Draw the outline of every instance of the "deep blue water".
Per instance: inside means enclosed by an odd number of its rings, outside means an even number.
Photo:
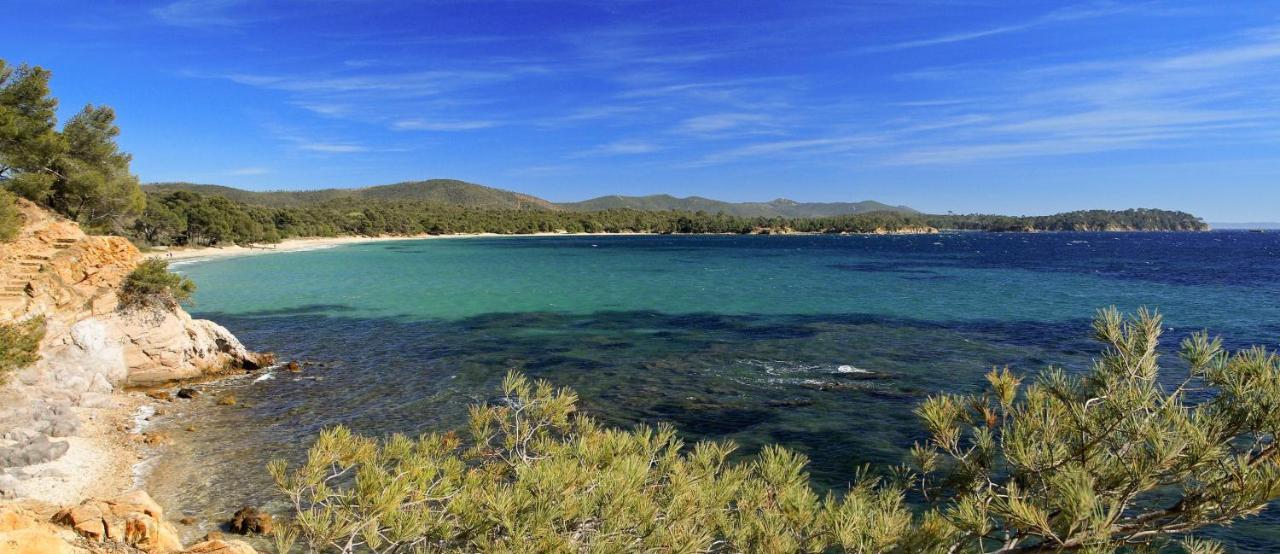
[[[1166,315],[1168,347],[1201,327],[1223,335],[1229,347],[1280,344],[1280,233],[1215,232],[1198,234],[1160,233],[957,234],[892,237],[785,236],[476,238],[359,244],[326,250],[201,262],[179,267],[200,285],[195,312],[227,326],[251,348],[313,363],[300,377],[286,374],[256,384],[232,383],[241,405],[200,414],[200,440],[171,456],[162,467],[180,486],[159,492],[171,509],[206,515],[272,499],[262,466],[271,457],[298,458],[319,429],[342,422],[364,433],[412,432],[458,425],[468,404],[490,397],[509,368],[577,389],[587,410],[612,425],[670,421],[690,438],[732,439],[748,453],[776,441],[808,454],[816,483],[840,489],[859,465],[902,462],[904,449],[925,435],[911,410],[931,392],[975,390],[992,365],[1032,374],[1052,364],[1081,372],[1097,348],[1089,339],[1088,322],[1097,308],[1153,306]],[[1226,532],[1238,550],[1269,551],[1280,547],[1274,515]]]

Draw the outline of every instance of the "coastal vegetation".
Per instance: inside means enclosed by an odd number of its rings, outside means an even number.
[[[14,239],[20,231],[22,222],[20,213],[15,203],[15,196],[7,191],[0,189],[0,243]]]
[[[196,289],[194,282],[183,276],[170,272],[166,261],[154,258],[145,260],[126,276],[119,293],[120,302],[123,307],[132,308],[161,307],[159,308],[173,309],[182,303],[188,302]]]
[[[1175,545],[1194,553],[1222,552],[1219,544],[1193,536],[1197,530],[1255,515],[1280,494],[1280,449],[1273,440],[1280,428],[1280,359],[1260,347],[1230,354],[1204,332],[1186,338],[1178,351],[1179,375],[1164,374],[1158,357],[1162,318],[1144,310],[1126,319],[1113,309],[1099,312],[1092,329],[1104,349],[1092,369],[1080,376],[1052,368],[1027,382],[1006,369],[990,372],[982,394],[932,396],[917,409],[929,437],[913,447],[908,464],[878,471],[858,470],[848,490],[820,496],[810,484],[804,455],[774,445],[749,458],[734,456],[735,445],[719,441],[685,445],[675,429],[665,425],[624,430],[605,427],[577,411],[575,393],[510,373],[497,400],[473,407],[465,431],[373,439],[339,427],[323,432],[300,467],[274,461],[268,469],[294,510],[293,521],[276,527],[282,553],[298,540],[317,551],[488,551],[511,552],[592,551],[813,552],[948,552],[1151,551]]]
[[[25,321],[0,323],[0,385],[4,385],[13,371],[29,365],[39,360],[38,347],[45,334],[45,322],[43,318],[31,318]]]
[[[118,230],[145,206],[145,197],[136,178],[129,171],[130,155],[120,151],[115,141],[120,131],[115,124],[115,113],[110,107],[87,105],[58,130],[56,114],[57,100],[52,97],[49,88],[50,72],[42,68],[23,65],[15,68],[0,60],[0,183],[6,189],[57,211],[95,230]]]
[[[736,234],[765,233],[873,233],[917,232],[933,228],[998,231],[1071,230],[1204,230],[1204,223],[1189,213],[1147,210],[1075,212],[1041,217],[923,215],[898,211],[878,211],[829,217],[795,218],[736,217],[722,213],[614,209],[592,212],[520,209],[502,210],[476,208],[435,202],[338,199],[298,207],[270,207],[233,201],[226,197],[182,190],[152,191],[145,212],[136,219],[130,233],[139,241],[154,245],[207,245],[273,242],[292,237],[493,233],[500,234],[565,233],[713,233]]]

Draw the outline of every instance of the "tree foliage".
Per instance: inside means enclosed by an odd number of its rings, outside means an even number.
[[[115,113],[110,107],[89,105],[68,121],[62,132],[68,148],[55,165],[57,176],[51,191],[50,206],[74,219],[94,227],[113,226],[142,211],[146,200],[136,177],[129,173],[130,155],[120,151],[115,141],[120,132],[115,123]]]
[[[119,296],[122,307],[131,308],[157,307],[171,309],[180,304],[188,301],[196,289],[194,282],[187,278],[169,271],[167,261],[153,258],[143,261],[127,276],[121,287]]]
[[[918,410],[931,438],[912,449],[912,462],[885,472],[883,480],[861,470],[844,494],[819,496],[810,484],[804,455],[774,445],[747,460],[734,460],[732,443],[684,444],[670,426],[607,429],[577,411],[574,393],[509,373],[498,402],[472,407],[468,432],[376,439],[358,436],[341,427],[324,431],[300,468],[273,461],[268,470],[295,509],[294,521],[280,533],[283,548],[298,538],[317,551],[670,552],[967,552],[1114,551],[1124,548],[1156,548],[1175,540],[1190,552],[1215,552],[1217,544],[1189,536],[1192,531],[1256,514],[1280,493],[1275,437],[1280,421],[1280,361],[1259,348],[1229,355],[1203,333],[1185,340],[1179,355],[1189,370],[1171,390],[1161,385],[1157,350],[1161,318],[1144,311],[1127,320],[1113,310],[1101,312],[1093,328],[1106,349],[1090,372],[1076,377],[1051,368],[1028,385],[1007,370],[990,372],[988,391],[974,396],[943,395],[930,398]],[[906,498],[924,499],[920,506],[909,506]]]
[[[41,68],[23,65],[15,69],[0,59],[0,185],[13,192],[47,206],[92,227],[113,230],[142,210],[145,200],[136,178],[129,173],[130,155],[120,152],[115,140],[119,133],[114,113],[109,107],[89,105],[68,121],[61,131],[57,130],[56,101],[51,95],[48,84],[51,73]]]
[[[21,230],[22,222],[22,216],[16,205],[14,195],[4,190],[0,189],[0,243],[14,239]]]
[[[45,334],[45,322],[43,318],[33,318],[19,322],[0,323],[0,385],[4,384],[12,372],[34,363],[39,360],[38,347]]]
[[[176,190],[150,193],[146,211],[136,220],[132,229],[133,236],[152,245],[206,245],[276,242],[284,238],[351,235],[400,235],[490,233],[502,234],[564,233],[713,233],[736,234],[790,232],[819,233],[869,233],[940,228],[969,227],[965,216],[929,216],[899,212],[872,212],[820,218],[797,218],[736,217],[719,213],[616,209],[592,212],[517,209],[497,210],[421,201],[392,201],[340,198],[302,206],[274,207],[244,204],[221,196]],[[1112,215],[1112,226],[1148,229],[1190,230],[1197,228],[1198,219],[1188,214],[1161,211],[1162,226],[1147,225],[1123,212],[1104,212]],[[1077,226],[1090,229],[1094,223],[1077,214],[1064,214],[1029,222],[1030,229]],[[1007,230],[1005,224],[992,219],[989,230]]]
[[[1009,232],[1024,231],[1206,231],[1209,227],[1204,221],[1185,212],[1153,209],[1129,209],[1120,211],[1102,210],[1089,210],[1069,212],[1046,216],[1011,216],[978,214],[966,215],[925,215],[925,221],[936,227],[949,229]]]

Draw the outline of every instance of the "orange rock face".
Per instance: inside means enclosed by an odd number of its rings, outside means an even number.
[[[145,492],[136,491],[113,500],[89,499],[77,506],[65,509],[54,516],[53,522],[70,527],[79,535],[94,542],[114,541],[121,542],[150,553],[166,553],[183,551],[183,547],[173,526],[164,520],[162,510]]]
[[[0,277],[4,286],[0,291],[0,320],[21,318],[29,314],[59,312],[75,318],[114,311],[117,303],[115,290],[141,258],[140,252],[124,238],[87,236],[76,223],[46,211],[25,200],[19,200],[19,207],[24,219],[23,231],[0,251]]]
[[[34,514],[18,507],[0,507],[0,552],[7,554],[72,554],[87,553],[87,550],[74,546],[65,532],[44,521]]]

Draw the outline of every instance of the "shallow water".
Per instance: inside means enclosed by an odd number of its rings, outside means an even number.
[[[733,439],[749,454],[765,443],[780,442],[807,453],[818,485],[840,488],[860,464],[901,462],[904,449],[924,434],[911,409],[931,392],[975,390],[986,370],[997,365],[1033,373],[1051,364],[1082,371],[1097,347],[1088,340],[1088,321],[1097,307],[1157,307],[1166,315],[1168,345],[1201,327],[1223,334],[1231,347],[1280,342],[1280,235],[1217,232],[1204,234],[957,234],[892,237],[521,237],[369,243],[324,250],[191,263],[178,266],[201,286],[194,312],[226,325],[251,348],[314,363],[299,375],[284,373],[256,383],[245,380],[219,385],[238,396],[236,407],[212,406],[212,393],[197,417],[175,411],[169,424],[179,434],[192,423],[198,429],[159,464],[153,486],[168,509],[212,521],[243,505],[276,503],[262,464],[274,457],[298,459],[319,429],[341,423],[366,433],[414,432],[460,424],[467,405],[490,397],[509,368],[577,389],[587,410],[611,424],[670,421],[690,438]],[[1238,550],[1269,551],[1280,546],[1273,514],[1225,532]]]

